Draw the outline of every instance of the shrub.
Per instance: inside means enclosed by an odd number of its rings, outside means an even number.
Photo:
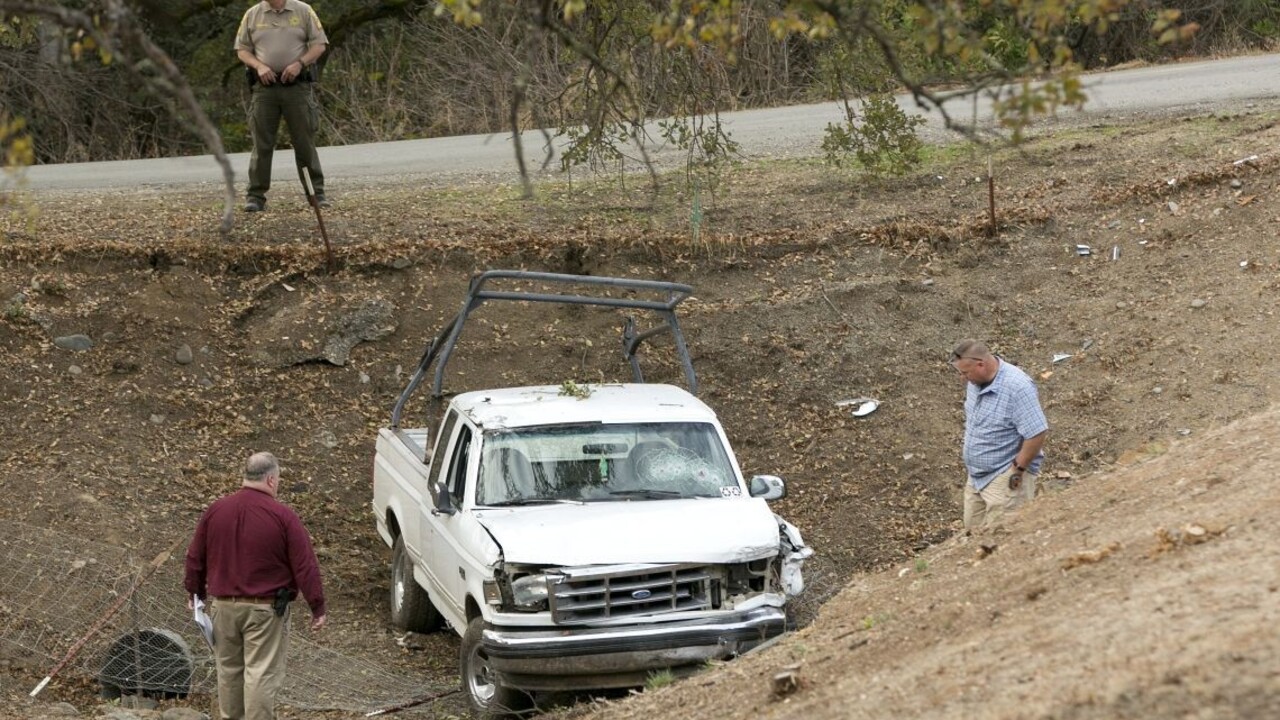
[[[916,129],[926,121],[920,117],[907,115],[897,104],[892,96],[886,93],[869,96],[863,102],[860,116],[849,102],[845,103],[846,121],[840,124],[828,124],[822,146],[826,158],[829,163],[841,166],[854,159],[870,174],[877,176],[904,174],[921,165],[923,144]]]

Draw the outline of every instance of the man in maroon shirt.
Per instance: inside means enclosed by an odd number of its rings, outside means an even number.
[[[219,713],[221,720],[274,720],[276,696],[284,681],[289,630],[288,601],[301,591],[310,606],[313,632],[325,624],[326,610],[318,563],[308,534],[295,511],[276,499],[280,481],[278,460],[268,451],[249,456],[241,489],[214,502],[201,517],[186,555],[185,587],[192,606],[191,596],[212,597],[211,610],[218,684]],[[279,612],[273,605],[280,593]]]

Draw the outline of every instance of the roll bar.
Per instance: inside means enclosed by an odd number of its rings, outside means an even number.
[[[692,286],[670,282],[624,278],[586,276],[515,270],[490,270],[472,277],[459,313],[442,328],[426,347],[417,368],[392,410],[391,429],[399,429],[404,406],[425,378],[432,363],[436,361],[432,386],[432,398],[440,398],[445,368],[461,333],[468,315],[490,300],[558,303],[651,311],[662,320],[663,324],[645,331],[638,330],[634,317],[628,317],[622,332],[622,348],[624,357],[630,365],[635,382],[645,382],[636,354],[641,343],[662,332],[671,333],[691,393],[697,394],[697,381],[688,349],[675,314],[675,307],[692,294]],[[519,290],[497,290],[486,287],[495,281],[525,281],[576,288],[576,292],[554,293]],[[637,299],[582,294],[585,287],[624,289],[656,294],[663,299]]]

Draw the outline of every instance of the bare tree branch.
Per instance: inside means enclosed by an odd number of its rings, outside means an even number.
[[[942,118],[945,127],[957,131],[972,142],[983,142],[973,127],[960,124],[954,121],[944,105],[943,99],[931,92],[921,83],[912,78],[899,58],[896,41],[888,35],[870,15],[869,11],[864,5],[855,16],[849,14],[847,5],[840,2],[818,2],[816,6],[836,19],[836,25],[848,40],[860,33],[871,39],[879,49],[893,76],[910,92],[918,107],[924,110],[936,110]],[[962,95],[974,92],[968,89],[957,92]]]
[[[224,208],[220,229],[225,237],[233,227],[235,194],[233,169],[223,146],[220,134],[196,99],[190,85],[169,56],[153,42],[136,21],[132,13],[121,0],[106,0],[106,24],[100,25],[86,13],[57,4],[28,2],[24,0],[0,0],[0,13],[46,17],[65,28],[80,30],[91,36],[108,59],[119,56],[125,67],[143,80],[154,92],[175,97],[194,122],[197,132],[222,169],[225,187]],[[137,64],[130,59],[128,48],[137,49],[156,70],[163,82],[142,72]]]
[[[514,151],[522,185],[522,199],[529,199],[533,198],[533,187],[528,174],[524,156],[519,117],[521,106],[526,102],[526,91],[528,80],[528,68],[526,64],[521,69],[513,84],[513,94],[510,105],[510,121],[514,142]]]
[[[590,63],[592,67],[603,73],[612,80],[612,84],[602,101],[600,114],[597,116],[596,131],[604,126],[605,103],[614,92],[621,91],[632,109],[639,112],[641,107],[636,99],[632,88],[623,75],[603,60],[595,50],[584,43],[565,27],[556,17],[553,0],[542,0],[541,7],[536,17],[539,26],[549,31]],[[625,115],[630,126],[631,137],[637,148],[651,181],[651,194],[656,195],[659,185],[657,173],[645,146],[643,119]]]

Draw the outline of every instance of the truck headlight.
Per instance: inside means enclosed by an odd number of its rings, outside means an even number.
[[[541,574],[527,575],[512,581],[511,587],[514,604],[517,610],[530,611],[546,610],[548,597],[547,574]]]

